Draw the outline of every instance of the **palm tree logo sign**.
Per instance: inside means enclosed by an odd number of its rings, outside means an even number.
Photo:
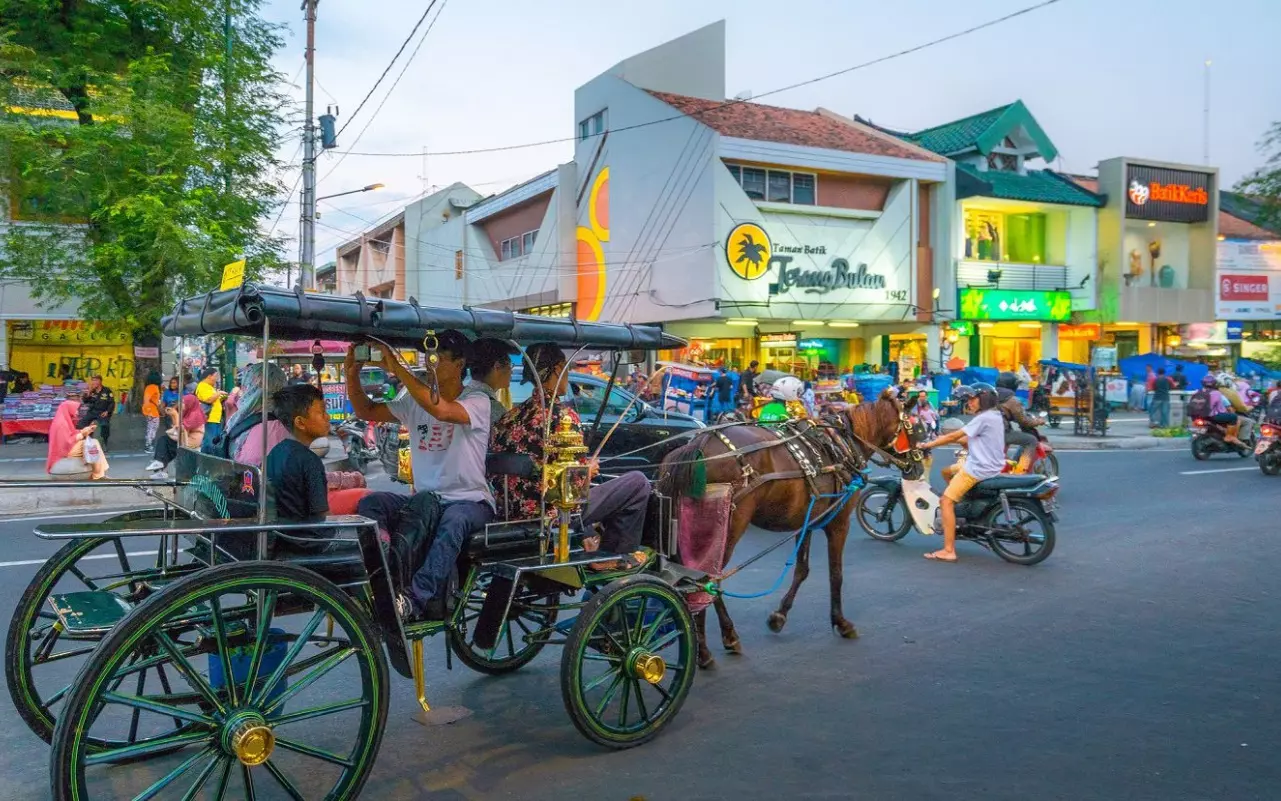
[[[733,228],[727,240],[727,258],[730,266],[736,275],[745,280],[754,280],[764,275],[768,268],[772,252],[772,244],[767,234],[759,225],[752,223],[741,223]]]

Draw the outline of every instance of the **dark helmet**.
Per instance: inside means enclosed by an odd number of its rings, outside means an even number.
[[[1015,396],[1014,391],[1004,387],[1000,387],[995,390],[998,402],[1003,403]]]
[[[969,386],[963,385],[955,388],[951,394],[951,399],[962,404],[968,403],[970,399],[975,397],[977,393]]]
[[[976,382],[969,385],[969,388],[976,393],[983,392],[991,392],[995,394],[996,388],[991,384],[984,382]]]
[[[996,389],[1007,389],[1012,392],[1019,388],[1020,381],[1018,377],[1015,373],[1009,371],[1005,371],[1000,373],[996,381]]]

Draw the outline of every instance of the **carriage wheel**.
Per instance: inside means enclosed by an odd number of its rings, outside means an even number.
[[[327,580],[289,563],[243,562],[204,569],[165,588],[140,605],[104,638],[72,687],[54,733],[50,775],[54,799],[152,798],[158,795],[193,798],[206,791],[212,799],[256,797],[255,786],[275,788],[293,798],[349,799],[358,795],[377,754],[388,710],[388,672],[372,623],[352,599]],[[165,665],[174,681],[173,692],[133,694],[128,680],[142,665]],[[94,750],[94,740],[119,741],[123,727],[145,735],[139,742]],[[150,760],[127,771],[111,770],[110,766],[141,759]],[[329,617],[335,623],[332,636],[320,628]]]
[[[78,671],[96,647],[101,635],[69,635],[64,631],[51,606],[51,594],[107,592],[102,610],[108,621],[113,613],[118,615],[165,583],[196,568],[193,564],[167,568],[163,573],[152,566],[156,559],[127,552],[128,539],[115,538],[92,538],[68,541],[38,570],[13,611],[6,638],[5,669],[7,684],[13,704],[30,729],[43,740],[50,742],[59,709]],[[170,678],[160,666],[140,672],[135,682],[164,686]],[[109,519],[106,523],[163,517],[162,509],[153,514],[133,513]]]
[[[555,624],[558,612],[556,595],[539,595],[524,589],[513,601],[507,622],[496,646],[492,651],[476,646],[472,640],[472,627],[479,616],[487,593],[491,574],[480,574],[472,584],[463,608],[460,625],[448,629],[448,644],[459,660],[472,669],[490,675],[499,675],[512,672],[531,662],[547,643],[546,634]]]
[[[561,683],[563,700],[572,721],[582,734],[600,745],[620,749],[639,745],[655,737],[676,715],[689,692],[695,673],[695,640],[692,619],[682,596],[658,578],[637,574],[608,584],[584,606],[568,639],[562,656]]]

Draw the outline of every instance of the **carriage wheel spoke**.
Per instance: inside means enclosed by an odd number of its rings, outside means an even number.
[[[216,755],[216,750],[214,746],[210,746],[194,755],[182,763],[168,774],[153,784],[142,793],[135,797],[133,801],[146,801],[155,797],[166,787],[186,772],[199,761],[207,756]]]
[[[182,797],[181,801],[193,801],[199,795],[200,791],[207,782],[210,777],[220,764],[226,762],[228,769],[230,765],[229,759],[213,750],[213,757],[196,778],[195,782]]]
[[[306,688],[340,664],[356,653],[355,649],[350,648],[335,652],[323,661],[319,666],[306,676],[295,683],[291,683],[289,687],[272,701],[263,711],[263,715],[269,715],[292,697]]]
[[[614,655],[585,653],[582,657],[582,661],[596,661],[605,662],[612,665],[617,665],[621,663],[623,657]]]
[[[621,672],[621,668],[616,668],[604,672],[599,676],[595,678],[584,686],[582,692],[585,694],[605,683],[605,681],[617,675]]]
[[[291,647],[283,660],[256,695],[251,697],[251,704],[261,704],[270,695],[285,674],[289,666],[297,657],[326,614],[323,609],[318,609],[312,616]]]
[[[68,571],[78,579],[91,591],[97,591],[99,588],[96,582],[87,577],[77,566],[73,565],[68,568]]]
[[[621,729],[626,727],[632,681],[625,678],[623,682],[623,694],[619,709],[618,720],[618,727]]]
[[[234,761],[229,757],[225,757],[222,762],[223,766],[222,771],[215,789],[213,796],[214,801],[222,801],[225,795]]]
[[[636,704],[641,716],[641,722],[649,721],[650,717],[647,707],[642,696],[642,685],[640,679],[633,679],[632,682],[636,699]]]
[[[268,772],[272,775],[285,791],[296,801],[306,801],[305,798],[296,787],[285,775],[282,770],[270,759],[265,762],[264,766]]]
[[[649,607],[648,599],[642,595],[638,600],[639,606],[636,612],[636,620],[633,631],[631,633],[629,639],[630,644],[635,645],[642,642],[642,635],[645,628],[644,621],[646,613]]]
[[[661,650],[671,644],[681,636],[682,632],[678,629],[675,629],[647,647],[651,652]]]
[[[114,692],[108,692],[103,697],[104,702],[117,704],[133,708],[136,712],[147,711],[179,720],[183,720],[212,727],[216,722],[204,714],[190,711],[142,696],[125,695]],[[130,740],[134,739],[132,731]]]
[[[663,698],[666,703],[671,703],[673,699],[671,695],[666,688],[663,687],[661,683],[651,685],[663,696]]]
[[[245,798],[249,801],[256,801],[256,795],[251,768],[249,766],[242,763],[241,768],[244,786]]]
[[[92,653],[96,648],[92,646],[88,647],[49,655],[42,659],[33,659],[32,664],[33,666],[38,664],[42,665],[49,664],[67,659]]]
[[[277,738],[275,742],[276,746],[307,756],[347,768],[353,767],[353,762],[328,751],[287,739]]]
[[[177,747],[209,741],[212,735],[208,730],[181,734],[108,750],[88,755],[85,760],[86,765],[108,764],[171,750]]]
[[[505,637],[509,653],[509,658],[515,658],[517,650],[515,646],[511,623],[509,622],[504,628],[505,632]]]
[[[53,705],[62,699],[70,689],[70,685],[66,685],[50,696],[46,700],[44,705],[46,709],[50,709]]]
[[[229,696],[231,707],[239,707],[239,689],[232,670],[230,648],[228,640],[219,596],[215,594],[209,598],[212,618],[212,624],[216,641],[216,646],[223,673],[223,684]]]
[[[670,607],[664,607],[662,613],[658,615],[646,630],[640,640],[641,644],[649,642],[654,636],[665,622],[671,617],[672,611]]]
[[[271,723],[274,729],[285,725],[367,706],[370,702],[361,698],[352,700],[313,707],[275,718]]]
[[[618,687],[622,685],[624,677],[623,673],[620,669],[616,674],[613,682],[607,690],[595,710],[595,717],[599,719],[603,716],[605,708],[609,705],[617,691]]]
[[[255,647],[248,672],[246,676],[245,697],[250,699],[268,643],[270,623],[274,617],[277,598],[277,591],[273,589],[268,591],[262,599],[257,622],[258,629],[256,633]]]
[[[183,675],[193,688],[212,704],[220,715],[226,715],[226,708],[208,682],[191,664],[165,632],[159,631],[152,636],[169,656],[175,668]]]
[[[33,653],[32,658],[32,664],[40,663],[47,660],[50,653],[55,646],[61,634],[61,627],[56,625],[50,628],[50,633],[41,643]]]

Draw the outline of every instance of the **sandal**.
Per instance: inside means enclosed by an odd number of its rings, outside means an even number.
[[[935,561],[949,563],[954,563],[958,561],[956,556],[954,555],[950,557],[943,555],[944,551],[936,551],[924,554],[924,558]]]

